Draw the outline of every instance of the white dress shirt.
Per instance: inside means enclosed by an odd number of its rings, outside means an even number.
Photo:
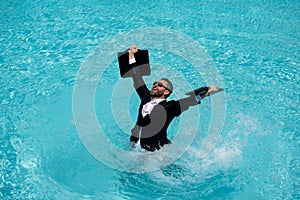
[[[166,99],[154,99],[149,102],[143,105],[142,111],[142,115],[144,118],[147,114],[151,114],[149,113],[153,110],[154,106],[165,100]]]

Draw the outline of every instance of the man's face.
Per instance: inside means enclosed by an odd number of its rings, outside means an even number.
[[[154,81],[153,86],[150,93],[152,95],[150,96],[157,97],[163,97],[171,92],[167,89],[166,90],[167,82],[163,80],[160,80],[155,82]]]

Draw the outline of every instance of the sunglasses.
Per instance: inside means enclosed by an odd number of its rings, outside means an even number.
[[[155,85],[157,84],[159,87],[163,87],[168,90],[171,91],[169,88],[162,83],[158,81],[156,81],[152,84]]]

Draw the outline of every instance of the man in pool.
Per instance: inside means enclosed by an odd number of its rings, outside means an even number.
[[[135,127],[131,131],[131,135],[130,139],[133,147],[139,146],[144,149],[150,151],[158,150],[165,145],[171,143],[167,136],[167,129],[173,119],[181,114],[182,112],[187,110],[190,106],[194,106],[200,104],[202,99],[222,90],[223,89],[213,86],[200,88],[200,91],[193,92],[189,97],[178,100],[167,101],[167,99],[171,94],[173,90],[173,85],[168,79],[164,78],[154,82],[151,90],[148,89],[142,77],[138,68],[133,68],[132,70],[134,86],[137,93],[141,100],[137,121]],[[135,45],[131,45],[128,51],[130,65],[135,64],[135,55],[138,51],[138,49]]]

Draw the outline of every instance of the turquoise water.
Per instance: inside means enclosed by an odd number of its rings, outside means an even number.
[[[300,5],[298,1],[254,1],[250,2],[228,1],[190,1],[185,3],[169,1],[76,1],[1,1],[0,14],[1,29],[0,64],[0,103],[1,107],[0,118],[1,147],[0,152],[0,199],[300,199],[299,126],[299,98],[300,94],[299,49],[299,15]],[[81,69],[85,66],[91,67],[90,81],[96,77],[95,106],[96,116],[108,141],[121,149],[129,151],[127,134],[135,121],[138,99],[133,93],[130,79],[120,80],[116,59],[109,63],[111,56],[135,42],[143,49],[149,49],[153,76],[144,78],[150,85],[158,76],[166,76],[174,81],[176,93],[171,98],[184,97],[184,83],[193,88],[202,85],[216,83],[224,87],[226,92],[203,102],[199,107],[192,108],[170,126],[170,137],[175,139],[180,129],[195,131],[196,135],[180,157],[161,169],[139,173],[113,168],[98,160],[82,140],[74,112],[74,95]],[[88,65],[94,54],[99,61],[95,67]],[[209,128],[217,121],[221,123],[220,129]],[[92,118],[87,114],[85,122],[88,126]],[[98,151],[102,153],[107,146],[97,146]],[[175,48],[174,38],[178,40],[179,48]],[[195,56],[189,53],[201,52]],[[104,51],[106,56],[99,57]]]

